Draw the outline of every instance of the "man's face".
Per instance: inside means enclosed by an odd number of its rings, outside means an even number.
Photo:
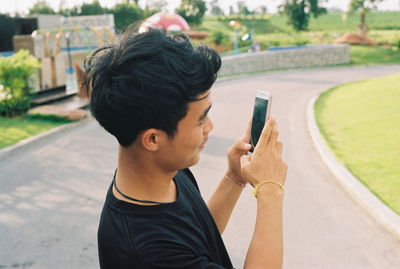
[[[169,139],[169,146],[164,148],[164,160],[170,170],[177,170],[189,167],[197,163],[199,159],[199,153],[204,148],[205,144],[208,139],[208,135],[214,127],[208,115],[212,103],[209,90],[207,92],[198,96],[199,101],[190,102],[188,105],[188,111],[185,117],[179,121],[177,131],[173,138]]]

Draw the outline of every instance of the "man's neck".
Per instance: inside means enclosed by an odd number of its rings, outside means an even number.
[[[176,200],[176,187],[173,178],[177,171],[165,171],[156,165],[154,160],[152,160],[150,156],[140,152],[135,152],[133,150],[120,147],[118,158],[118,167],[116,177],[116,184],[119,190],[124,194],[130,197],[140,200],[145,200],[159,202],[172,202]],[[121,196],[114,188],[113,193],[117,198],[126,201],[133,202]],[[139,202],[138,202],[138,204],[144,204]]]

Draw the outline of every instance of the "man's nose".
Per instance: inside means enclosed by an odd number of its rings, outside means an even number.
[[[214,127],[212,122],[209,116],[207,116],[206,121],[204,128],[204,133],[205,135],[211,132],[213,128]]]

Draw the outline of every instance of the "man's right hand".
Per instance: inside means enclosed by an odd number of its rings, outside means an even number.
[[[257,197],[257,215],[254,233],[249,248],[246,258],[244,268],[268,268],[281,269],[283,261],[283,235],[282,226],[283,194],[275,184],[264,184],[259,191]],[[263,181],[268,180],[275,181],[283,185],[286,179],[287,165],[282,159],[282,143],[277,140],[279,134],[278,125],[275,119],[270,119],[264,127],[259,141],[251,157],[246,155],[241,157],[241,167],[243,176],[254,186]]]
[[[272,180],[280,183],[284,186],[288,165],[282,160],[282,150],[283,144],[277,140],[279,135],[278,125],[275,119],[271,118],[264,127],[259,140],[255,148],[252,156],[244,155],[240,158],[241,164],[241,170],[244,177],[253,187],[265,180]]]

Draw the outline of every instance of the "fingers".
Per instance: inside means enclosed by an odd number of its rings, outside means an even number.
[[[278,124],[275,121],[275,123],[272,130],[270,140],[268,144],[268,146],[275,148],[277,147],[278,140],[279,134]]]
[[[280,143],[279,140],[276,144],[276,150],[279,156],[282,156],[283,145],[281,141]]]
[[[283,173],[282,176],[283,179],[286,179],[288,167],[287,163],[283,162],[283,166],[284,168],[282,172]]]
[[[249,151],[252,147],[252,145],[251,144],[242,142],[240,145],[240,146],[239,150],[244,151]]]
[[[256,146],[255,151],[255,152],[259,150],[264,151],[266,150],[270,140],[272,131],[275,125],[276,124],[275,119],[271,118],[271,119],[267,121],[267,123],[264,127],[259,140]]]
[[[243,142],[248,143],[249,143],[250,139],[251,131],[252,118],[251,117],[247,125],[246,130],[242,139]]]
[[[243,142],[244,141],[240,140],[238,141],[233,145],[231,149],[235,152],[242,151],[248,151],[252,148],[251,144]]]
[[[251,144],[243,142],[242,140],[239,140],[228,149],[228,153],[235,154],[239,152],[248,151],[252,148]]]

